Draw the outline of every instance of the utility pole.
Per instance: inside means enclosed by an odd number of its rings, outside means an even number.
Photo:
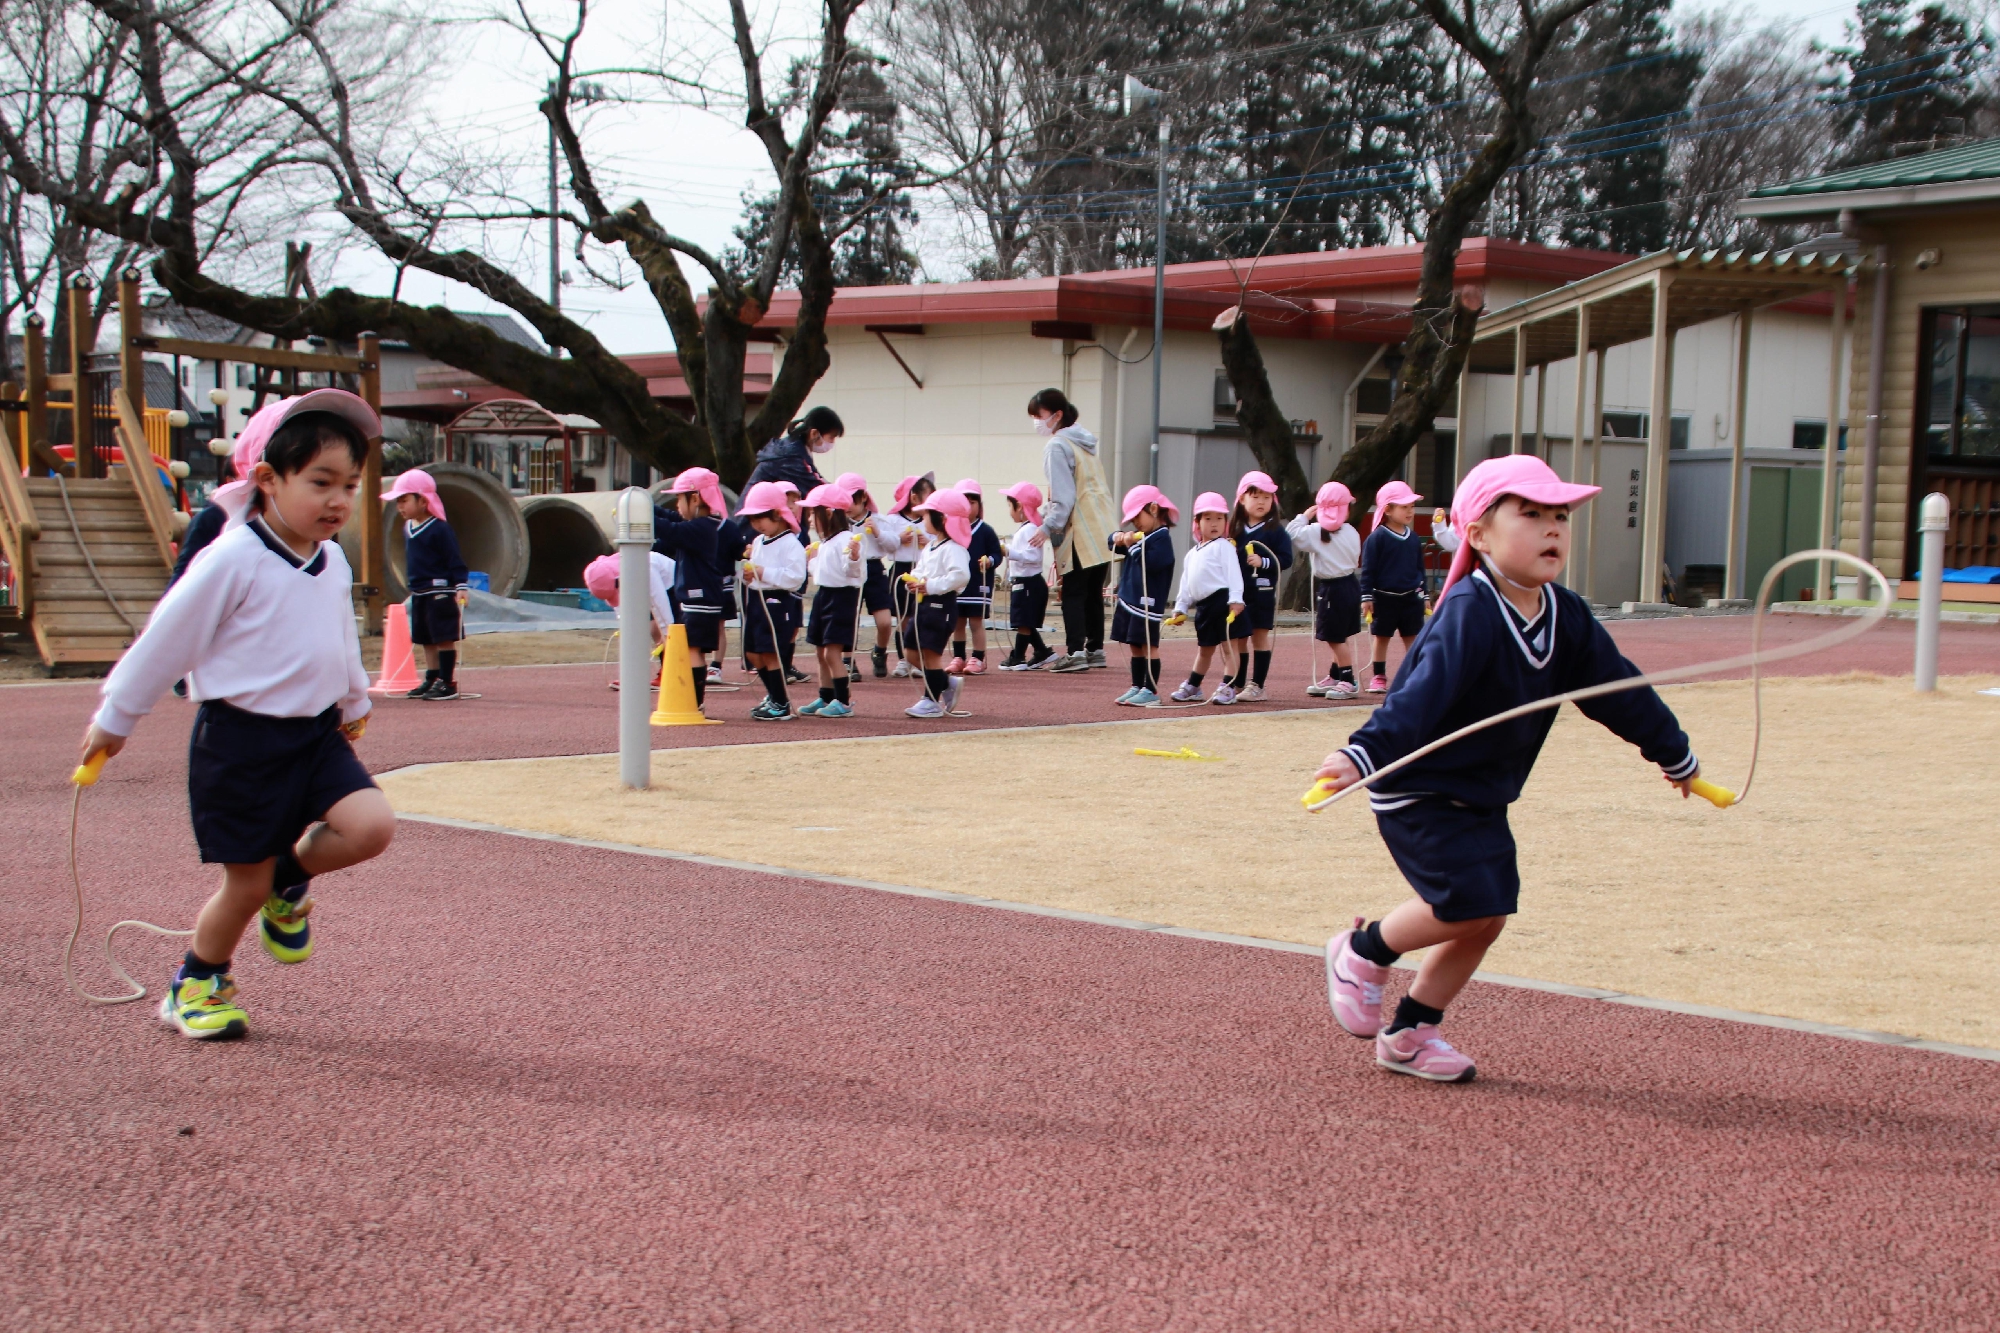
[[[1151,434],[1148,475],[1150,484],[1158,486],[1160,462],[1161,409],[1164,349],[1164,272],[1167,205],[1167,150],[1170,138],[1170,121],[1164,110],[1164,92],[1149,87],[1128,73],[1124,82],[1125,115],[1129,116],[1147,109],[1157,109],[1159,113],[1157,140],[1158,144],[1152,369]]]

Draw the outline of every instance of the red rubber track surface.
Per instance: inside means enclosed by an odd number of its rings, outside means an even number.
[[[2000,1065],[1475,984],[1452,1011],[1451,1036],[1480,1059],[1480,1082],[1444,1089],[1385,1074],[1327,1016],[1317,959],[414,823],[382,859],[319,884],[319,956],[281,969],[248,945],[236,968],[255,1031],[245,1043],[198,1047],[133,1007],[91,1011],[63,990],[55,961],[68,920],[65,777],[91,694],[60,686],[0,692],[9,724],[8,858],[0,865],[0,1090],[0,1304],[25,1329],[1263,1329],[1993,1329],[2000,1315]],[[97,929],[117,915],[184,921],[211,885],[186,828],[181,706],[163,706],[85,799],[83,868]],[[475,673],[484,701],[386,714],[363,747],[377,768],[454,753],[604,749],[611,697],[599,687],[557,726],[528,726],[574,669]],[[1110,672],[1035,685],[1035,720],[1122,714],[1097,700]],[[832,733],[800,724],[655,733],[699,742]],[[149,982],[167,975],[170,947],[134,937],[123,956]],[[1002,701],[1015,681],[973,687]]]

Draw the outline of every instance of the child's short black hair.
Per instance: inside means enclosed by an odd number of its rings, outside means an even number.
[[[280,477],[302,472],[322,450],[344,445],[357,468],[366,464],[368,453],[367,442],[350,422],[334,413],[310,410],[291,417],[278,427],[267,444],[262,458]]]

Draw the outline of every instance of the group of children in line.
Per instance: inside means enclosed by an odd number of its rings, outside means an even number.
[[[1353,497],[1329,483],[1308,512],[1281,526],[1269,477],[1246,474],[1233,503],[1207,492],[1194,502],[1195,543],[1170,613],[1175,505],[1153,486],[1135,487],[1124,499],[1114,637],[1131,648],[1132,682],[1122,702],[1156,701],[1161,625],[1194,620],[1197,666],[1172,698],[1193,703],[1219,649],[1235,668],[1209,701],[1250,697],[1267,675],[1278,575],[1303,547],[1315,573],[1315,634],[1337,653],[1321,693],[1354,694],[1353,668],[1339,656],[1372,601],[1376,632],[1375,689],[1390,636],[1411,641],[1393,690],[1317,775],[1331,792],[1365,783],[1385,844],[1417,895],[1381,919],[1335,935],[1325,950],[1330,1005],[1342,1029],[1373,1041],[1380,1066],[1440,1083],[1470,1080],[1474,1063],[1438,1035],[1443,1016],[1519,904],[1519,875],[1506,809],[1519,795],[1554,719],[1546,710],[1511,719],[1417,758],[1427,744],[1520,705],[1637,674],[1581,598],[1556,582],[1569,557],[1569,512],[1598,489],[1565,482],[1531,454],[1484,461],[1460,483],[1448,532],[1454,563],[1428,620],[1407,487],[1381,489],[1382,522],[1363,543],[1346,521]],[[189,753],[189,807],[202,860],[225,868],[159,1010],[163,1021],[200,1040],[241,1035],[248,1026],[230,969],[251,920],[275,961],[298,965],[313,955],[311,880],[381,854],[394,835],[395,815],[352,749],[371,712],[351,601],[352,578],[335,537],[349,517],[377,419],[363,401],[341,390],[319,390],[263,408],[244,429],[234,482],[215,497],[227,520],[155,607],[147,627],[110,675],[82,745],[83,762],[118,754],[137,723],[179,679],[197,705]],[[960,674],[982,660],[976,626],[1002,569],[1012,585],[1016,642],[1005,668],[1031,668],[1051,655],[1037,632],[1048,595],[1042,546],[1020,535],[1039,523],[1040,490],[1026,482],[1005,492],[1020,527],[1004,545],[984,527],[976,483],[939,491],[925,478],[904,478],[882,512],[852,474],[796,497],[779,481],[754,483],[731,518],[714,472],[694,468],[678,477],[652,563],[650,601],[662,625],[681,617],[696,655],[717,652],[736,565],[742,566],[744,646],[769,691],[755,716],[789,715],[786,669],[807,583],[816,586],[804,631],[817,656],[820,698],[799,711],[846,717],[860,622],[875,618],[878,675],[891,636],[926,684],[913,716],[949,713]],[[1585,699],[1580,709],[1634,744],[1685,796],[1700,767],[1673,715],[1649,687]],[[412,596],[453,600],[465,577],[454,546],[425,535],[446,520],[433,488],[413,478],[393,488],[414,553]],[[1392,963],[1416,949],[1429,950],[1408,992],[1385,1022],[1382,994]],[[431,608],[419,614],[433,643],[451,643],[457,617]],[[450,665],[439,648],[438,678],[450,690]]]

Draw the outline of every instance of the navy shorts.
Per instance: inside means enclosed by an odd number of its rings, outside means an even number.
[[[1415,592],[1404,594],[1385,594],[1378,590],[1372,601],[1372,635],[1379,638],[1400,635],[1406,639],[1413,638],[1423,629],[1425,621],[1425,605],[1423,597]]]
[[[791,641],[797,626],[796,609],[800,601],[795,595],[778,589],[747,590],[748,604],[744,607],[742,632],[744,653],[776,654]]]
[[[1350,575],[1316,581],[1314,587],[1314,635],[1317,640],[1328,643],[1344,643],[1360,632],[1361,627],[1359,579],[1357,575]]]
[[[682,622],[685,626],[690,650],[705,653],[712,653],[718,651],[723,621],[722,613],[714,610],[686,609],[682,612]]]
[[[1161,635],[1161,621],[1129,611],[1122,599],[1118,599],[1115,604],[1109,640],[1134,647],[1147,646],[1158,647]]]
[[[1275,629],[1276,595],[1275,590],[1247,588],[1245,608],[1230,628],[1229,635],[1232,640],[1244,640],[1249,638],[1253,631]]]
[[[811,606],[806,634],[808,643],[816,647],[834,644],[851,651],[854,647],[857,616],[862,591],[860,587],[823,587],[817,589]]]
[[[1442,798],[1424,798],[1399,809],[1375,811],[1380,833],[1399,869],[1439,921],[1454,922],[1515,914],[1520,888],[1515,843],[1504,807],[1480,809]]]
[[[924,596],[918,602],[913,616],[907,618],[899,628],[899,647],[906,653],[922,652],[942,654],[948,649],[957,614],[955,593],[939,596]]]
[[[915,605],[915,595],[903,580],[903,576],[914,571],[914,562],[895,562],[892,568],[891,590],[892,598],[891,613],[899,622],[911,613]]]
[[[991,586],[981,587],[976,585],[958,594],[955,614],[961,621],[984,621],[991,615]]]
[[[871,559],[865,562],[865,572],[862,593],[863,604],[869,615],[894,608],[894,601],[891,581],[882,561]]]
[[[1025,578],[1012,580],[1010,587],[1009,626],[1016,631],[1033,631],[1042,628],[1046,616],[1049,598],[1049,588],[1046,579],[1040,575],[1032,575]]]
[[[1223,643],[1228,637],[1230,629],[1229,614],[1229,594],[1227,589],[1217,589],[1195,605],[1192,616],[1198,645],[1202,647],[1214,647]]]
[[[408,614],[411,642],[418,645],[451,644],[462,640],[462,614],[456,600],[456,592],[452,591],[413,593],[409,599]]]
[[[282,853],[342,798],[375,785],[340,729],[340,710],[335,706],[314,717],[281,718],[252,713],[217,699],[200,704],[190,738],[188,787],[193,829],[203,863],[254,864]]]

